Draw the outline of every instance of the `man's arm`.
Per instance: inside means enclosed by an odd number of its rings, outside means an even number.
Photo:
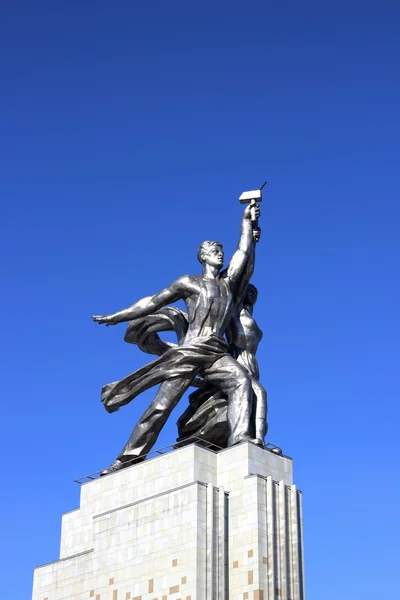
[[[227,270],[227,276],[230,282],[232,288],[236,288],[252,252],[254,252],[255,243],[253,237],[253,228],[251,220],[251,207],[247,206],[244,212],[242,220],[241,231],[238,247],[229,264]],[[259,205],[255,207],[255,215],[257,219],[260,215]],[[253,261],[253,270],[254,268],[254,259]]]
[[[110,315],[98,315],[92,316],[93,320],[99,324],[113,325],[146,316],[173,302],[186,297],[195,290],[192,282],[190,276],[184,276],[174,281],[170,286],[152,296],[142,299],[125,309]]]
[[[250,252],[250,255],[247,261],[243,271],[242,275],[238,281],[235,292],[234,301],[236,306],[239,306],[243,301],[247,291],[247,287],[251,279],[254,272],[255,264],[255,243],[254,243]]]

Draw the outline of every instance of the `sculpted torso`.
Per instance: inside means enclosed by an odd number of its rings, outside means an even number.
[[[250,313],[244,306],[232,319],[227,333],[228,341],[233,344],[239,349],[246,350],[255,355],[263,335],[263,333]]]
[[[205,276],[186,276],[187,294],[184,300],[187,308],[189,324],[189,328],[183,343],[197,337],[208,336],[213,334],[222,337],[232,317],[233,303],[233,299],[229,284],[229,280],[225,277],[214,278],[212,279]]]

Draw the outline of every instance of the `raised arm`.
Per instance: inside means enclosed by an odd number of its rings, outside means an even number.
[[[255,244],[253,244],[250,254],[242,274],[237,283],[234,298],[235,306],[239,306],[243,301],[247,291],[247,287],[251,279],[254,272],[255,262]]]
[[[254,253],[255,243],[253,237],[253,228],[251,220],[251,207],[247,206],[244,212],[242,220],[241,231],[238,247],[229,264],[227,270],[227,276],[230,282],[231,287],[234,291],[237,287],[243,274],[245,268],[253,252],[253,270],[254,268]],[[260,214],[259,206],[256,206],[255,218],[258,218]]]
[[[125,309],[110,315],[98,315],[92,316],[93,320],[99,324],[113,325],[146,316],[175,301],[187,297],[191,292],[192,283],[189,276],[183,276],[175,281],[169,286],[153,296],[142,299]]]

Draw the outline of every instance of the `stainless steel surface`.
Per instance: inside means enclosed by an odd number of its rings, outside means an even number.
[[[113,412],[131,401],[148,388],[161,384],[153,401],[139,420],[116,462],[103,472],[104,476],[123,467],[134,458],[143,458],[149,453],[171,412],[190,385],[200,385],[199,394],[206,387],[216,399],[220,396],[225,402],[225,424],[228,428],[227,447],[248,439],[263,445],[265,428],[266,392],[258,382],[258,368],[255,354],[262,334],[252,316],[257,291],[249,283],[254,270],[256,241],[260,238],[257,223],[260,213],[260,207],[252,201],[244,210],[238,246],[226,269],[222,270],[224,262],[223,245],[215,241],[203,241],[197,253],[202,269],[201,275],[180,277],[154,296],[145,297],[127,308],[112,314],[92,316],[98,324],[114,325],[124,322],[130,322],[124,340],[137,345],[144,351],[159,357],[121,380],[102,386],[102,401],[107,412]],[[161,341],[158,332],[174,329],[178,338],[178,345]],[[186,306],[186,312],[167,305],[182,299]],[[210,438],[210,442],[223,446],[218,441]]]

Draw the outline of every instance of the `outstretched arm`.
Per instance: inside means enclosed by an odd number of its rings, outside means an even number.
[[[232,290],[236,288],[239,282],[245,268],[250,258],[252,253],[254,253],[255,243],[253,237],[253,228],[251,220],[251,207],[247,206],[244,212],[242,220],[241,233],[237,249],[230,262],[227,269],[227,276],[230,282]],[[257,205],[255,208],[255,215],[258,220],[261,211]],[[254,257],[253,259],[253,270],[254,268]]]
[[[125,309],[110,315],[102,315],[92,316],[93,320],[99,324],[113,325],[146,316],[173,302],[184,298],[191,293],[191,281],[187,275],[176,280],[168,287],[153,296],[142,299]]]

